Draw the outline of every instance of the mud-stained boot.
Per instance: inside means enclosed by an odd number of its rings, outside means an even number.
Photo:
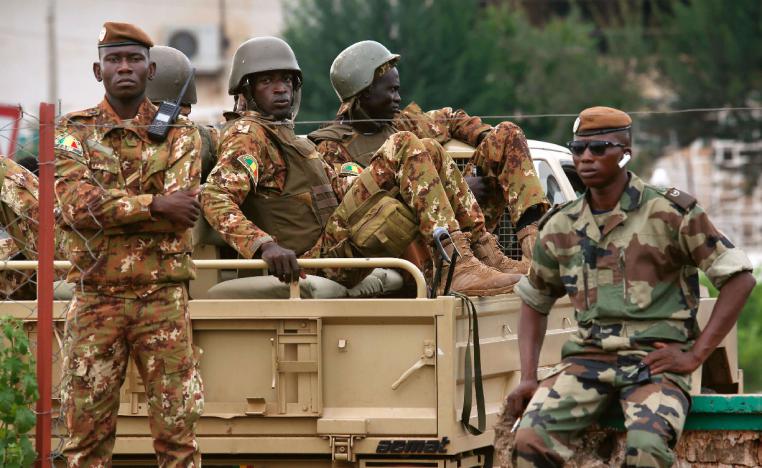
[[[503,273],[487,266],[475,258],[470,246],[470,236],[460,231],[450,233],[452,243],[446,240],[442,243],[447,254],[451,256],[456,247],[460,254],[457,260],[453,274],[451,290],[470,296],[492,296],[512,292],[514,285],[520,280],[521,275]],[[442,274],[442,284],[444,284],[450,266],[444,266]],[[440,293],[444,286],[439,286]]]
[[[478,239],[473,240],[471,247],[476,258],[481,262],[486,265],[504,273],[517,274],[527,274],[531,262],[527,260],[518,261],[504,255],[495,235],[485,231]]]
[[[538,234],[538,228],[536,224],[529,224],[517,232],[517,238],[522,250],[522,261],[527,261],[531,263],[533,254],[533,250]]]

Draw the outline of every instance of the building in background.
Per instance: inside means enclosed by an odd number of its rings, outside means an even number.
[[[26,112],[36,114],[40,101],[60,101],[62,113],[92,106],[101,100],[103,95],[102,85],[95,81],[92,72],[92,63],[97,60],[97,38],[104,21],[134,22],[147,32],[157,44],[171,45],[185,51],[197,69],[198,104],[193,109],[193,119],[210,123],[220,120],[222,110],[232,108],[232,100],[227,94],[229,63],[237,46],[250,37],[280,34],[283,22],[280,0],[69,0],[62,2],[51,0],[3,0],[4,20],[0,26],[0,63],[5,64],[0,79],[0,104],[20,104]],[[55,53],[51,54],[50,42]]]

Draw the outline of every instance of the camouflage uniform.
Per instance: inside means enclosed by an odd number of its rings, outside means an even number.
[[[0,223],[8,236],[0,240],[0,260],[9,260],[22,255],[24,259],[33,260],[37,258],[38,206],[38,180],[33,174],[7,157],[0,157],[0,179],[2,183],[0,190]],[[23,271],[3,270],[0,274],[0,297],[6,298],[12,296],[17,299],[33,299],[36,294],[36,284],[31,280],[34,275],[33,271]]]
[[[145,382],[151,428],[159,466],[200,466],[200,455],[195,437],[195,426],[203,407],[202,385],[193,351],[185,281],[193,278],[190,230],[179,230],[168,220],[151,218],[150,206],[155,194],[165,194],[200,186],[199,132],[182,116],[163,143],[154,143],[145,133],[157,110],[147,99],[140,105],[137,115],[129,122],[122,122],[105,99],[97,107],[65,115],[56,132],[56,193],[61,210],[69,257],[73,264],[67,279],[78,286],[67,314],[62,390],[62,408],[70,435],[64,450],[70,466],[109,466],[114,440],[119,397],[128,355],[133,357]]]
[[[493,128],[476,117],[471,117],[462,110],[454,110],[449,107],[424,113],[417,104],[411,103],[397,115],[390,125],[378,124],[378,132],[385,135],[398,131],[410,131],[420,138],[429,138],[443,145],[451,139],[461,140],[477,148],[466,167],[465,174],[471,174],[474,167],[479,167],[488,184],[491,197],[480,206],[483,214],[473,209],[470,214],[474,219],[483,218],[489,233],[495,230],[506,207],[510,210],[511,221],[515,225],[530,206],[540,205],[543,213],[549,206],[534,168],[525,137],[519,127],[509,122],[503,122]],[[340,131],[333,137],[324,129],[312,133],[311,137],[318,145],[318,149],[328,162],[338,167],[350,161],[363,161],[350,150],[352,140],[360,136],[351,126],[344,124],[335,124],[340,126]],[[356,100],[343,104],[342,109],[347,109],[346,116],[358,111],[359,104]],[[468,200],[464,200],[462,206],[469,206]],[[480,144],[478,138],[485,134]]]
[[[439,173],[426,146],[413,133],[401,132],[389,139],[377,153],[369,167],[358,177],[338,177],[330,165],[320,159],[336,196],[342,203],[326,223],[325,230],[304,257],[350,257],[365,256],[350,243],[347,202],[358,206],[370,196],[368,186],[374,183],[383,190],[399,189],[399,195],[417,216],[418,229],[423,238],[430,239],[434,229],[441,226],[452,232],[461,229],[440,178]],[[293,131],[289,127],[270,121],[253,111],[245,111],[242,118],[230,123],[222,135],[218,163],[212,171],[201,197],[204,213],[211,226],[221,233],[222,237],[244,257],[251,259],[264,242],[272,241],[272,237],[241,213],[240,205],[251,190],[277,195],[283,190],[288,170],[277,141],[263,127],[268,125],[280,132]],[[365,276],[362,272],[339,270],[328,270],[323,272],[333,279],[350,286]],[[256,172],[247,169],[240,161],[245,155],[252,155],[256,161]]]
[[[575,309],[579,329],[564,346],[562,352],[563,361],[547,375],[529,404],[517,432],[515,453],[518,457],[518,466],[561,466],[572,454],[571,438],[596,418],[611,400],[618,397],[624,411],[628,446],[626,466],[670,466],[674,459],[672,450],[680,435],[689,406],[690,375],[668,373],[650,376],[639,361],[653,349],[653,341],[683,343],[686,350],[691,347],[699,331],[696,320],[699,298],[697,269],[702,269],[715,286],[720,287],[734,274],[752,269],[748,258],[715,227],[693,198],[674,189],[667,191],[651,187],[632,173],[618,205],[610,212],[594,214],[584,196],[550,213],[543,219],[529,276],[522,279],[516,289],[522,300],[540,313],[547,314],[558,297],[568,294]]]

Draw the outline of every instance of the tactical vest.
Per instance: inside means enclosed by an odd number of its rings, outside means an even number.
[[[201,178],[201,184],[206,183],[209,174],[216,164],[217,160],[216,155],[217,148],[213,146],[213,141],[210,129],[203,125],[196,124],[196,127],[199,131],[201,138],[201,145],[200,154],[202,163]]]
[[[287,167],[287,174],[284,188],[280,194],[265,197],[254,190],[250,191],[240,208],[246,217],[254,221],[256,225],[276,239],[279,245],[292,250],[299,256],[314,246],[320,237],[327,221],[338,205],[338,203],[320,157],[311,142],[296,137],[290,128],[281,127],[277,129],[259,122],[279,148]]]
[[[397,131],[389,125],[383,125],[378,133],[370,134],[365,134],[356,132],[353,138],[347,146],[347,150],[350,154],[355,162],[359,163],[364,168],[368,166],[373,156],[389,137]]]

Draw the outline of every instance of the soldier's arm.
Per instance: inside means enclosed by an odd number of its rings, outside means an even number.
[[[201,140],[198,130],[192,126],[181,127],[176,131],[170,146],[170,154],[168,158],[167,168],[164,175],[164,192],[154,196],[166,196],[179,191],[191,191],[200,187],[201,160],[200,156]],[[160,218],[153,212],[153,219],[124,226],[114,227],[105,230],[106,235],[113,235],[131,232],[156,233],[181,232],[187,229],[165,218]]]
[[[86,161],[87,147],[77,151],[56,148],[56,170],[55,191],[58,204],[61,208],[63,222],[75,229],[94,229],[107,228],[151,220],[150,206],[153,199],[151,194],[130,195],[123,189],[106,189],[98,184],[88,166]],[[82,139],[73,128],[65,125],[57,127],[56,139],[73,134],[81,144]]]
[[[339,142],[330,140],[322,140],[317,146],[317,151],[322,155],[324,160],[329,164],[332,165],[337,172],[339,171],[342,164],[353,161],[352,160],[351,156]]]
[[[203,214],[214,229],[220,233],[224,240],[246,258],[252,258],[264,243],[273,241],[272,237],[258,227],[241,212],[240,205],[251,190],[256,190],[256,181],[237,158],[247,155],[253,156],[262,168],[262,152],[267,151],[246,134],[233,134],[224,138],[221,144],[217,163],[210,174],[201,195],[201,201]]]
[[[38,221],[39,217],[38,190],[38,179],[31,173],[22,167],[9,164],[0,194],[0,201],[8,206],[20,218],[14,223],[15,229],[6,227],[10,236],[13,231],[18,231],[21,238],[13,238],[14,242],[19,249],[37,252]]]
[[[690,373],[701,365],[721,342],[736,323],[743,307],[756,282],[751,272],[752,266],[747,256],[730,242],[712,223],[702,208],[695,205],[683,218],[679,232],[682,250],[687,256],[688,262],[702,269],[711,281],[720,291],[708,322],[689,351],[684,353],[678,346],[673,346],[666,343],[654,343],[657,350],[649,354],[644,360],[654,374],[666,371],[681,373]]]
[[[478,146],[481,140],[480,136],[493,128],[490,125],[483,123],[479,117],[475,117],[469,116],[463,109],[453,110],[450,106],[442,109],[430,111],[426,114],[436,122],[448,129],[451,137],[465,142],[472,146]]]

